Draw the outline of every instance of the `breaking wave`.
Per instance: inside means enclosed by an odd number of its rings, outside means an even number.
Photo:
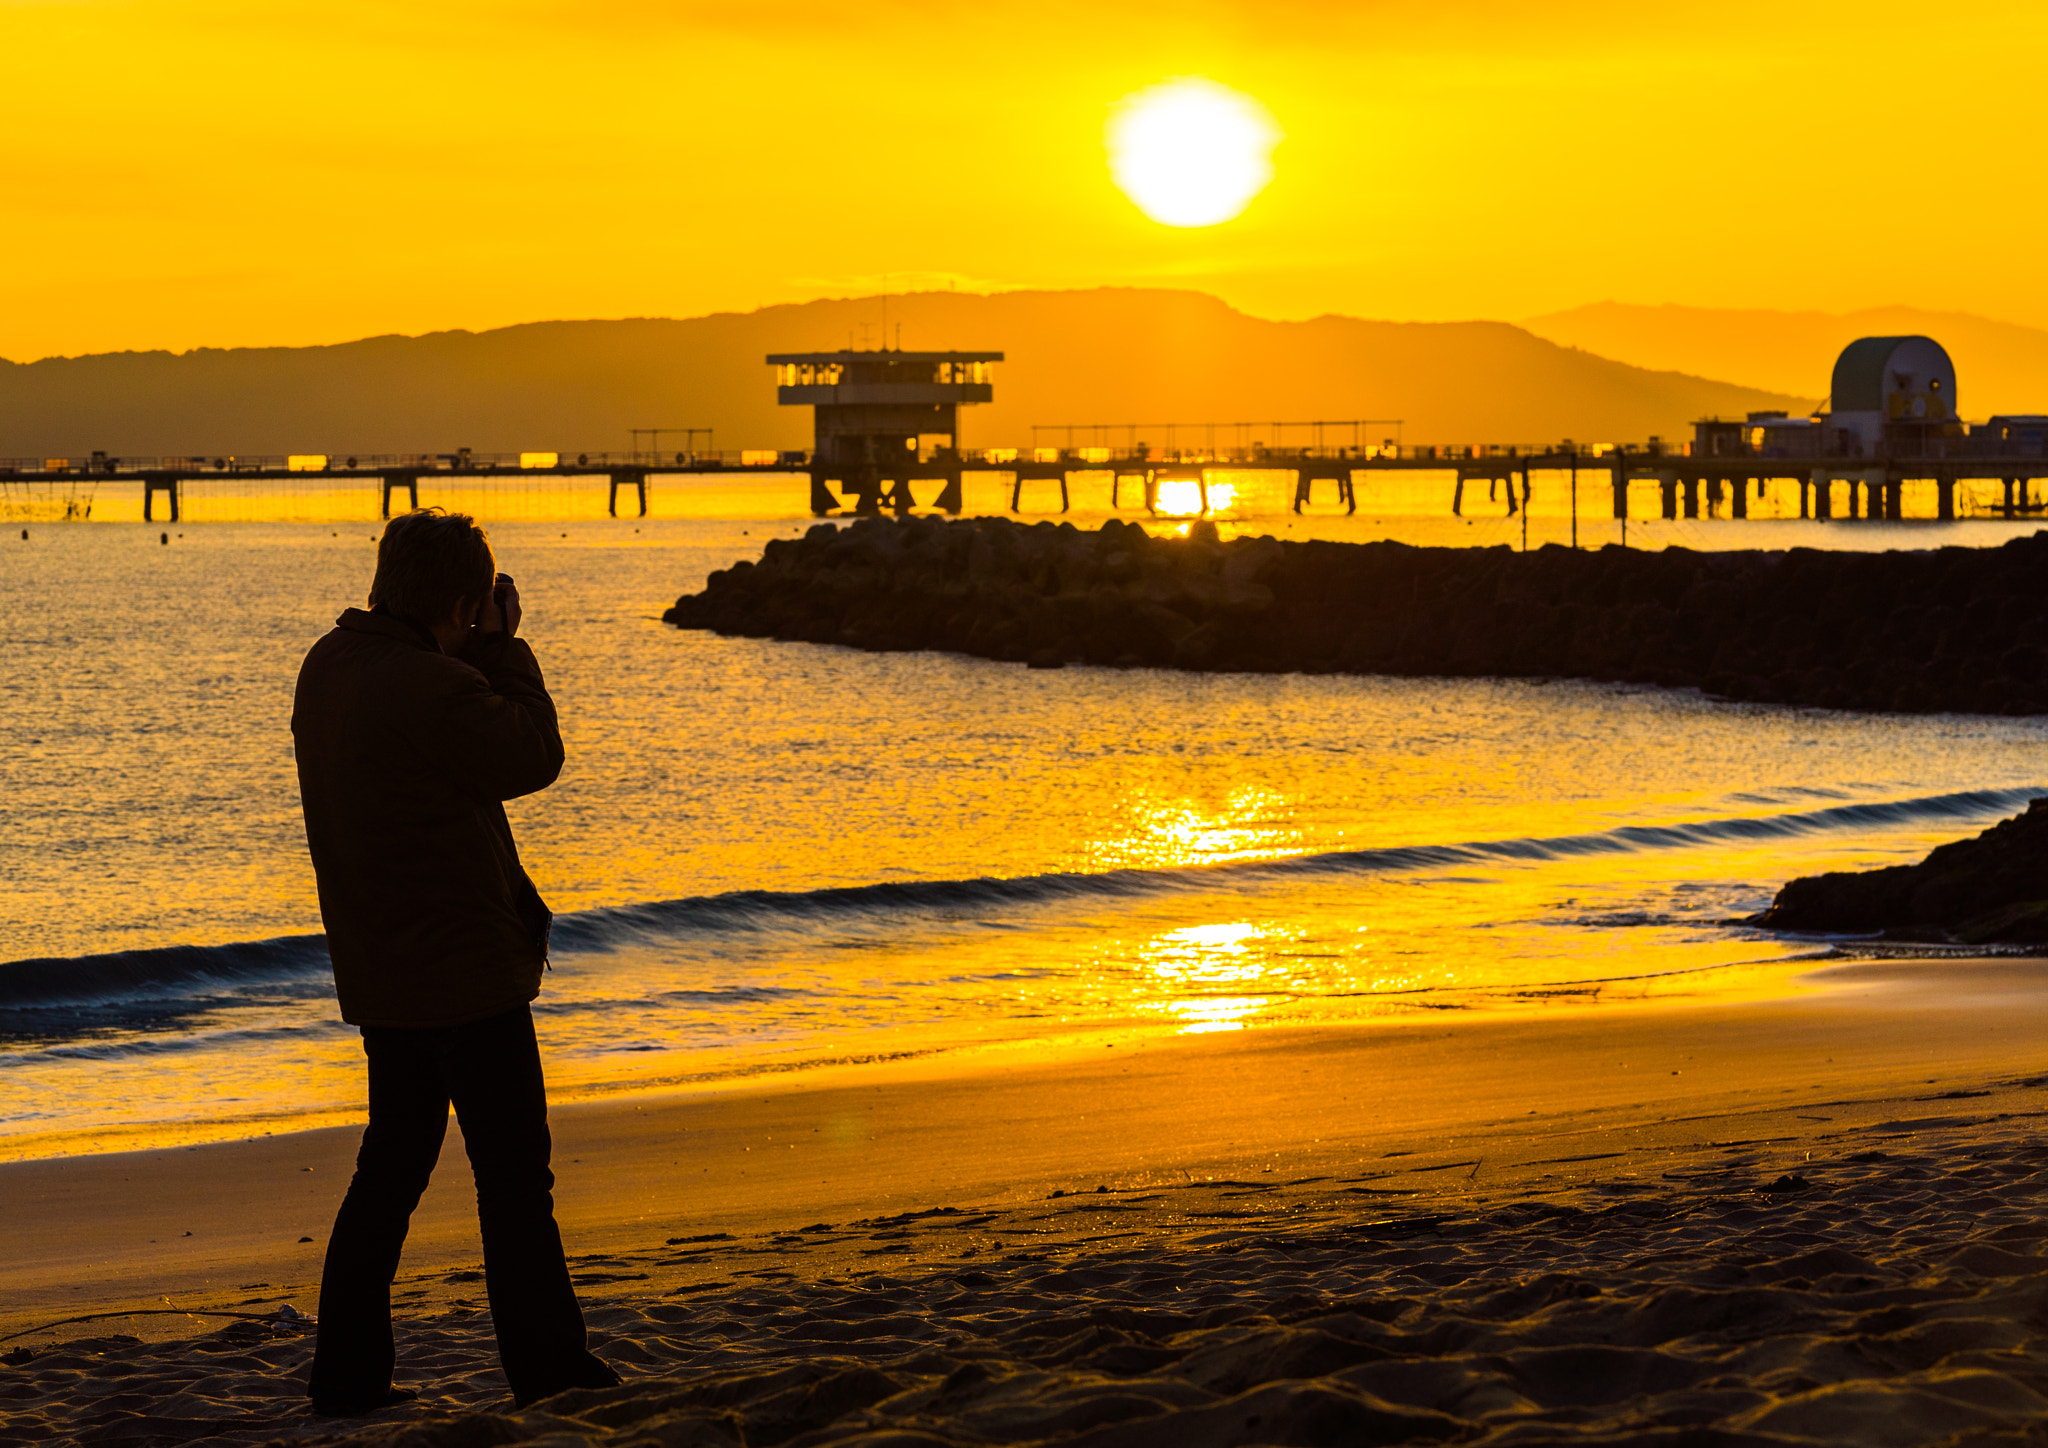
[[[971,919],[1075,902],[1132,900],[1188,892],[1256,888],[1260,882],[1302,877],[1389,874],[1467,866],[1686,849],[1944,822],[1964,822],[2013,813],[2048,790],[2013,787],[1664,825],[1631,825],[1575,835],[1384,847],[1189,866],[863,885],[802,891],[746,891],[587,910],[558,916],[552,941],[559,956],[610,951],[639,942],[734,933],[806,932],[899,926],[906,916]],[[37,1034],[184,1015],[219,1000],[275,989],[297,994],[323,988],[328,961],[324,935],[308,934],[207,946],[179,946],[0,963],[0,1034]]]

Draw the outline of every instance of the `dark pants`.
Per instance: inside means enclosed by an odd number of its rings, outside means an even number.
[[[452,1101],[476,1181],[488,1298],[504,1372],[520,1405],[569,1387],[606,1385],[618,1379],[585,1349],[585,1325],[571,1285],[553,1209],[545,1087],[530,1008],[524,1006],[459,1027],[424,1029],[362,1027],[369,1079],[369,1117],[349,1189],[337,1217],[325,1257],[310,1392],[317,1408],[342,1411],[381,1403],[389,1393],[395,1356],[389,1299],[408,1225],[440,1154]]]

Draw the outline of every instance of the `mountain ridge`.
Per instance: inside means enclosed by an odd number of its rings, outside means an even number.
[[[883,298],[857,296],[684,318],[553,319],[479,331],[388,334],[311,347],[205,348],[106,353],[0,365],[0,455],[324,452],[624,450],[637,426],[715,427],[719,446],[800,447],[809,441],[809,410],[777,407],[766,352],[839,348],[878,321]],[[1102,287],[1085,291],[931,292],[888,296],[888,319],[911,349],[1003,349],[993,403],[966,412],[965,446],[1031,445],[1031,424],[1157,425],[1355,417],[1401,418],[1404,441],[1526,443],[1679,437],[1696,415],[1809,405],[1810,399],[1629,364],[1548,340],[1510,322],[1383,322],[1332,314],[1290,323],[1254,318],[1198,291]],[[1299,429],[1255,438],[1276,445],[1310,439]]]

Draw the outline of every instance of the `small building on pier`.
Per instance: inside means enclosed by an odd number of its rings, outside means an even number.
[[[1980,455],[2008,457],[2038,457],[2048,453],[2048,415],[2028,414],[1994,415],[1984,423],[1973,426],[1970,431],[1972,451]]]
[[[938,506],[958,510],[960,440],[958,415],[960,407],[993,401],[989,365],[1004,360],[1004,353],[991,351],[908,351],[886,350],[771,354],[765,360],[778,369],[778,401],[783,405],[810,405],[814,410],[814,443],[810,468],[813,511],[828,512],[842,504],[833,484],[863,513],[912,506],[909,485],[914,477],[933,476],[946,480]]]
[[[1724,457],[1814,458],[1844,451],[1845,446],[1838,430],[1831,428],[1825,415],[1794,417],[1782,410],[1752,411],[1741,421],[1712,418],[1696,421],[1692,456],[1703,458]]]

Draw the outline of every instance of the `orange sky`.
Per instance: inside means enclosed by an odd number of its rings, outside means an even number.
[[[1597,299],[1840,310],[1897,301],[2048,325],[2048,277],[2035,262],[2045,208],[2037,164],[2048,6],[2011,4],[1655,5],[1636,0],[1172,3],[744,3],[740,0],[293,0],[0,0],[0,54],[7,57],[7,144],[0,148],[0,355],[15,360],[106,349],[311,342],[562,317],[678,315],[893,288],[1159,284],[1201,287],[1261,316],[1522,317]],[[1108,181],[1100,133],[1110,103],[1163,77],[1202,74],[1259,97],[1286,131],[1274,184],[1238,221],[1190,232],[1148,222]]]

